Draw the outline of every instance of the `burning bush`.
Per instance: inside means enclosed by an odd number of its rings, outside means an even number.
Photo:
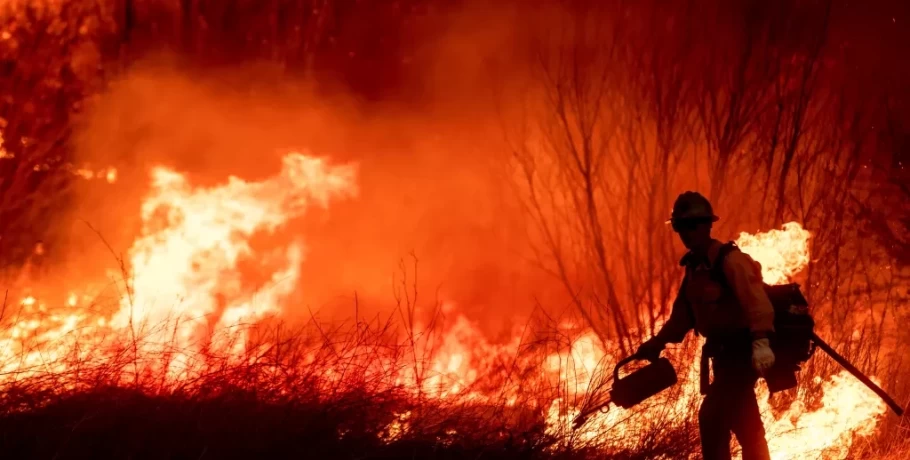
[[[0,449],[14,457],[205,457],[306,455],[323,457],[686,458],[697,452],[697,338],[669,351],[681,383],[633,409],[602,408],[616,362],[665,320],[676,286],[678,253],[663,222],[672,195],[684,188],[706,189],[725,214],[718,232],[748,229],[736,242],[761,263],[769,284],[800,279],[821,326],[819,332],[862,367],[906,395],[905,363],[906,249],[900,219],[884,209],[905,209],[902,165],[883,167],[879,157],[899,150],[901,74],[864,55],[847,29],[855,6],[764,3],[745,8],[712,0],[690,3],[539,2],[540,11],[461,7],[424,1],[388,2],[93,1],[9,2],[0,5],[0,94],[0,256],[9,272],[0,337]],[[816,357],[805,367],[798,390],[772,397],[758,389],[772,452],[776,458],[870,456],[907,451],[900,421],[884,419],[884,404],[826,359]],[[61,279],[47,270],[81,242],[68,231],[77,209],[89,208],[115,224],[93,232],[117,261],[117,271],[96,277],[97,257],[79,257]],[[416,262],[387,284],[370,245],[413,246],[379,235],[416,232],[439,257],[432,281],[417,282]],[[334,274],[363,283],[343,314],[325,315],[310,303]],[[266,58],[285,82],[302,76],[318,97],[298,98],[296,85],[275,89],[258,73],[237,85],[227,69]],[[271,169],[271,147],[318,144],[350,161],[292,151]],[[343,210],[348,217],[311,238],[309,215]],[[84,181],[111,186],[73,207],[72,185]],[[161,66],[140,59],[164,42],[182,56]],[[434,39],[432,46],[401,38],[417,30]],[[431,291],[449,275],[468,286]],[[391,284],[394,308],[373,305]],[[122,195],[142,195],[138,206],[122,206]],[[575,415],[591,410],[587,424],[574,428]],[[561,294],[536,299],[541,284]],[[490,322],[510,326],[494,340]],[[899,83],[867,80],[865,75],[891,76]],[[338,110],[349,94],[365,100]],[[199,78],[213,64],[216,78]]]
[[[73,455],[91,448],[91,439],[112,428],[113,421],[131,412],[124,453],[147,450],[149,440],[139,435],[153,419],[169,428],[154,432],[174,441],[181,436],[178,425],[224,412],[276,427],[292,422],[296,428],[281,435],[323,440],[319,448],[371,453],[442,448],[456,455],[502,448],[511,456],[530,452],[549,456],[611,453],[674,457],[687,455],[698,445],[690,426],[698,399],[692,343],[672,353],[679,369],[687,369],[679,386],[632,410],[612,409],[595,416],[577,431],[571,424],[577,414],[603,400],[620,347],[604,343],[581,323],[541,319],[525,324],[506,343],[490,343],[476,325],[450,307],[440,306],[431,325],[414,319],[417,306],[404,299],[392,316],[343,324],[326,323],[315,317],[301,326],[282,323],[283,295],[299,283],[294,269],[305,255],[305,243],[296,237],[260,254],[264,266],[274,268],[262,285],[250,285],[239,270],[239,261],[254,255],[248,241],[258,232],[272,233],[311,203],[325,206],[356,191],[352,167],[334,166],[301,153],[290,153],[280,174],[257,183],[234,178],[214,187],[194,186],[177,172],[159,168],[152,173],[153,186],[142,207],[143,231],[131,248],[118,304],[113,308],[83,302],[86,293],[73,293],[58,306],[34,295],[20,300],[2,338],[5,424],[22,427],[32,423],[77,423],[72,417],[90,417],[75,428],[87,430],[76,444],[49,433],[60,452]],[[807,407],[796,397],[775,411],[765,402],[765,419],[775,456],[786,457],[824,452],[839,457],[847,454],[855,438],[873,435],[885,405],[848,376],[836,375],[829,379],[816,378],[823,396],[817,407]],[[786,281],[808,263],[808,232],[790,223],[783,230],[739,237],[743,249],[761,262],[768,282]],[[234,427],[248,436],[212,447],[208,436],[227,436],[228,432],[210,425],[197,434],[187,451],[160,451],[166,454],[225,450],[261,438],[275,449],[302,449],[296,441],[276,441],[273,429]],[[28,452],[39,447],[19,442],[8,447]],[[191,401],[195,409],[186,414],[181,407]]]

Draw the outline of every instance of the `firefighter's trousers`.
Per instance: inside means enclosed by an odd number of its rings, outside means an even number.
[[[735,435],[742,448],[742,460],[765,460],[770,458],[768,447],[754,389],[757,377],[749,359],[740,355],[736,357],[722,357],[712,358],[712,366],[714,373],[714,379],[708,387],[699,412],[699,425],[703,456],[705,460],[724,460],[731,459],[731,433]]]

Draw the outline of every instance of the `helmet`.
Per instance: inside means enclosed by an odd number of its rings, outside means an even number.
[[[667,223],[680,220],[691,220],[689,219],[708,220],[715,222],[720,219],[714,213],[711,204],[704,196],[697,192],[688,191],[679,195],[674,204],[670,220]]]

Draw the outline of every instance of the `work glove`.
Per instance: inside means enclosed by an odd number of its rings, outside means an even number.
[[[768,338],[763,338],[761,339],[757,339],[752,342],[752,363],[753,367],[760,375],[764,376],[766,371],[774,365],[775,357],[770,347],[770,343]]]
[[[651,362],[654,362],[658,360],[662,351],[665,347],[665,343],[656,337],[654,337],[641,344],[633,356],[638,359],[645,359]]]

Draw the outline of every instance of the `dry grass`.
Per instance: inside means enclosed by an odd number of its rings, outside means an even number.
[[[577,384],[600,383],[603,391],[611,386],[611,379],[584,372],[582,363],[570,357],[570,338],[547,323],[535,323],[519,345],[488,350],[494,357],[483,362],[488,372],[469,382],[461,375],[438,373],[432,364],[443,350],[438,346],[447,327],[442,320],[426,330],[410,333],[391,319],[330,325],[312,323],[294,328],[268,322],[246,329],[250,334],[245,353],[233,354],[204,347],[193,350],[186,372],[169,375],[161,370],[175,363],[176,350],[163,346],[149,347],[150,329],[138,328],[138,335],[116,335],[103,342],[94,342],[89,353],[76,353],[77,343],[47,371],[5,375],[0,390],[0,449],[16,458],[296,458],[688,458],[699,451],[696,417],[697,397],[680,413],[670,409],[669,402],[686,395],[682,384],[624,414],[623,418],[603,426],[586,426],[577,432],[546,423],[552,400],[563,413],[583,401]],[[854,446],[853,455],[858,458],[896,458],[908,448],[902,429],[894,428]],[[679,368],[691,359],[692,346],[671,352]],[[458,383],[461,391],[442,397],[434,391]],[[547,356],[563,355],[558,371],[553,370]],[[471,351],[481,359],[487,356],[480,349]],[[613,360],[609,357],[602,364],[610,368]]]
[[[602,458],[606,455],[618,458],[678,458],[689,454],[696,445],[691,423],[666,420],[639,434],[614,430],[602,433],[596,442],[580,438],[568,430],[548,430],[546,419],[552,400],[577,401],[578,390],[547,367],[546,357],[554,352],[568,355],[568,340],[550,331],[530,335],[515,348],[494,348],[484,366],[490,372],[467,382],[459,375],[437,373],[433,367],[438,332],[430,329],[408,336],[389,321],[361,322],[333,326],[311,324],[293,329],[274,325],[251,327],[247,350],[239,356],[205,347],[193,351],[191,363],[183,373],[169,375],[162,370],[175,363],[175,350],[159,346],[149,347],[148,336],[139,335],[92,342],[89,354],[77,341],[44,371],[31,367],[28,373],[7,373],[0,388],[0,450],[19,458],[229,458],[249,456],[327,458]],[[636,448],[609,453],[597,447],[605,442],[623,442]],[[582,369],[567,356],[560,373],[582,373]],[[460,392],[442,397],[436,391],[457,384]],[[626,443],[624,437],[637,437],[638,443]]]
[[[314,324],[288,331],[276,326],[258,329],[244,355],[237,356],[206,348],[192,352],[196,360],[191,372],[171,379],[159,370],[172,361],[177,350],[162,347],[140,352],[144,335],[113,336],[99,344],[68,336],[68,352],[52,362],[64,365],[62,369],[29,368],[29,375],[3,375],[0,390],[0,449],[4,458],[656,458],[682,458],[699,451],[695,418],[669,419],[660,404],[644,404],[636,412],[639,417],[649,413],[656,421],[635,432],[606,428],[593,443],[568,431],[546,432],[547,402],[561,398],[561,411],[576,403],[575,386],[547,377],[546,356],[568,350],[566,338],[544,323],[515,347],[490,357],[490,373],[471,382],[456,397],[440,398],[417,389],[439,377],[430,365],[426,348],[415,348],[415,343],[428,341],[426,332],[403,331],[387,321],[328,326]],[[87,2],[66,2],[66,9],[37,12],[2,10],[0,28],[12,30],[11,38],[0,43],[0,62],[4,67],[0,105],[0,127],[7,147],[16,157],[0,160],[0,216],[3,222],[1,254],[3,265],[19,265],[31,255],[35,241],[54,237],[34,230],[50,227],[67,198],[70,117],[83,109],[84,99],[117,70],[124,35],[111,16]],[[878,437],[854,448],[856,458],[905,459],[910,453],[905,426],[890,426]],[[570,359],[560,363],[562,371],[571,376],[580,371]],[[404,386],[393,377],[411,371],[416,381]],[[605,452],[597,446],[616,443],[634,447]],[[19,343],[22,354],[44,344]],[[487,395],[481,403],[466,396],[475,391]],[[302,44],[293,50],[303,60],[309,49]],[[314,35],[323,24],[316,20]]]

